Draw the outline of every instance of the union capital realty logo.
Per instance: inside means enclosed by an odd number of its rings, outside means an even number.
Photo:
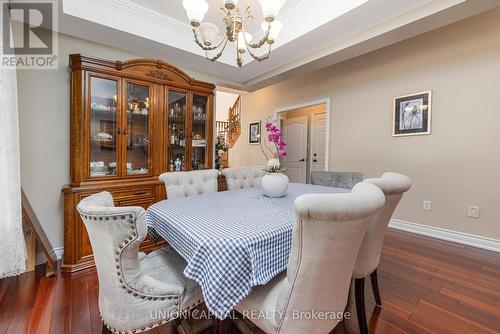
[[[43,0],[22,1],[0,0],[1,8],[1,44],[0,67],[7,67],[25,69],[56,69],[58,64],[57,57],[58,44],[57,43],[57,1]]]

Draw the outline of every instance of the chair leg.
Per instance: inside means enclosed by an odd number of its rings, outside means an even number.
[[[222,320],[215,318],[214,317],[213,325],[212,329],[214,334],[229,334],[233,333],[232,326],[232,319],[228,318]]]
[[[377,273],[377,269],[375,269],[370,275],[371,282],[373,294],[375,298],[376,304],[376,305],[380,307],[382,304],[379,290],[378,283]]]
[[[356,278],[355,281],[355,288],[356,310],[357,314],[359,329],[361,334],[368,334],[368,329],[367,324],[365,307],[364,288],[364,284],[365,278]]]
[[[112,333],[103,323],[102,330],[102,334],[110,334]]]

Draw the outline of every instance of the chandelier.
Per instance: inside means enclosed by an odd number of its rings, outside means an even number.
[[[269,58],[272,46],[275,42],[277,37],[283,26],[276,18],[285,0],[259,0],[264,17],[264,22],[260,25],[264,35],[259,41],[252,43],[252,35],[246,31],[246,25],[254,19],[251,13],[251,8],[248,6],[242,14],[237,6],[238,0],[222,0],[224,7],[220,9],[223,11],[223,20],[225,28],[225,34],[219,42],[215,42],[219,32],[218,26],[212,23],[202,21],[209,8],[208,3],[204,0],[183,0],[183,5],[186,11],[192,27],[195,41],[205,53],[206,58],[213,62],[217,60],[223,53],[229,41],[236,44],[237,55],[236,62],[239,67],[243,66],[242,55],[247,52],[251,57],[259,62],[263,61]],[[263,48],[267,46],[267,50],[263,55],[257,56],[253,50]],[[213,51],[216,55],[211,56],[208,54]]]

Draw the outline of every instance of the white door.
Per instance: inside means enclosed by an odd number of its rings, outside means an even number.
[[[326,113],[312,114],[311,135],[311,171],[325,171],[325,156],[326,134]]]
[[[282,130],[287,147],[286,145],[287,156],[283,160],[284,166],[287,170],[287,175],[290,181],[294,183],[306,183],[307,156],[308,121],[307,116],[302,116],[283,120]]]

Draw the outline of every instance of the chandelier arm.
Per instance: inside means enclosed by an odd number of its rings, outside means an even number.
[[[227,44],[228,38],[226,37],[222,40],[225,41],[223,46],[219,52],[219,53],[214,56],[214,57],[210,58],[208,57],[208,53],[209,52],[205,51],[206,55],[206,58],[212,62],[215,62],[223,53]]]
[[[239,68],[241,68],[243,64],[242,61],[241,55],[238,51],[237,53],[237,64]]]
[[[249,53],[252,58],[259,62],[261,62],[269,58],[270,57],[272,45],[270,43],[269,46],[267,53],[261,56],[257,56],[250,51],[251,50],[247,48],[247,49]]]
[[[226,36],[222,39],[220,43],[216,46],[209,47],[205,46],[199,41],[196,29],[192,28],[193,33],[195,42],[199,45],[202,50],[206,51],[210,51],[218,49],[224,42],[226,40]]]
[[[271,25],[271,23],[268,23],[268,27],[266,31],[264,36],[261,39],[261,40],[256,43],[246,43],[247,45],[247,47],[255,49],[262,47],[267,41],[269,37]],[[247,42],[246,39],[244,27],[243,25],[243,30],[245,41],[246,42]]]
[[[261,56],[257,56],[254,54],[252,52],[246,39],[245,35],[244,26],[243,29],[243,38],[245,42],[246,47],[248,52],[252,58],[259,62],[261,62],[269,58],[271,51],[272,44],[267,44],[269,45],[267,53]]]

